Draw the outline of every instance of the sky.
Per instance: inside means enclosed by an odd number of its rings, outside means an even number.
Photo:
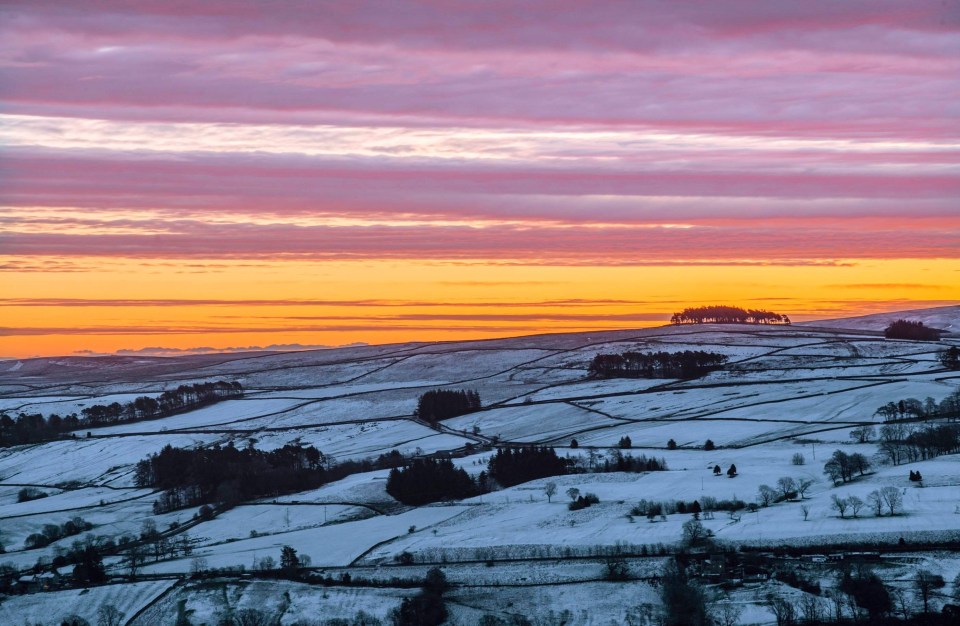
[[[726,303],[787,313],[796,321],[958,303],[960,291],[960,0],[512,2],[425,2],[5,0],[0,4],[0,357],[82,354],[176,354],[182,351],[446,340],[659,325],[685,306]]]

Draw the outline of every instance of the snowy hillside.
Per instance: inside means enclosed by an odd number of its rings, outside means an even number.
[[[78,604],[77,615],[95,616],[94,603],[110,597],[137,624],[173,623],[180,603],[209,621],[228,607],[283,607],[284,592],[301,603],[281,621],[290,624],[310,606],[332,617],[349,617],[362,607],[382,617],[408,592],[402,588],[315,587],[301,583],[252,581],[233,571],[216,593],[186,578],[198,568],[251,568],[264,557],[278,558],[283,545],[295,548],[321,574],[385,578],[421,575],[430,564],[442,565],[454,585],[455,616],[471,625],[486,613],[502,614],[497,585],[511,584],[511,602],[571,610],[574,624],[623,623],[631,606],[657,597],[651,586],[602,583],[603,555],[616,548],[630,553],[629,566],[639,580],[656,575],[664,559],[645,554],[680,542],[689,513],[648,519],[634,511],[639,501],[743,500],[754,504],[759,490],[783,477],[812,481],[802,500],[779,502],[736,517],[719,511],[701,522],[726,547],[790,545],[808,549],[845,542],[940,544],[957,538],[960,480],[956,454],[909,463],[925,477],[922,487],[907,480],[908,467],[886,463],[875,439],[860,444],[849,435],[855,427],[883,424],[877,407],[911,397],[940,404],[960,387],[960,372],[946,371],[936,359],[939,351],[957,341],[903,342],[865,334],[900,316],[955,330],[960,307],[945,308],[791,326],[708,325],[524,337],[485,341],[355,347],[311,352],[211,355],[169,358],[66,358],[25,360],[0,372],[0,412],[70,415],[94,404],[122,403],[189,383],[219,380],[242,382],[245,395],[169,417],[83,430],[78,437],[0,449],[0,537],[7,552],[0,559],[19,574],[51,562],[77,539],[70,536],[27,550],[28,536],[77,516],[94,525],[89,535],[111,540],[138,535],[146,522],[189,544],[191,550],[148,559],[139,570],[152,581],[121,585],[130,565],[123,551],[104,558],[114,583],[86,597],[71,589],[23,596],[2,605],[4,619],[41,620],[64,602]],[[452,451],[457,465],[478,476],[497,446],[535,443],[553,446],[585,468],[604,464],[624,437],[630,439],[633,453],[664,458],[669,471],[576,473],[528,482],[465,500],[417,507],[404,506],[385,493],[387,469],[357,473],[313,490],[243,503],[206,520],[196,519],[197,507],[156,514],[152,506],[159,493],[134,485],[134,464],[165,446],[192,447],[229,442],[270,451],[291,443],[314,446],[338,462],[371,458],[394,450],[409,456]],[[593,379],[586,370],[596,353],[707,350],[728,356],[725,368],[694,379]],[[484,409],[432,425],[413,416],[419,394],[437,388],[478,390]],[[868,499],[871,491],[887,486],[902,490],[902,513],[839,518],[833,497]],[[836,487],[823,473],[824,461],[837,449],[871,458],[873,467],[864,477]],[[583,594],[602,584],[605,597],[590,614],[580,614],[570,584],[580,581]],[[960,569],[960,559],[918,552],[916,558],[950,578]],[[741,595],[745,619],[768,624],[773,618],[752,593]],[[580,512],[567,510],[566,490],[595,493],[601,502]],[[29,486],[48,496],[19,503],[19,492]],[[712,470],[734,464],[740,470],[733,479]],[[543,487],[556,482],[559,494],[548,500]],[[395,565],[403,554],[411,554],[413,566]]]
[[[891,323],[900,319],[923,322],[925,326],[944,330],[950,333],[960,333],[960,305],[954,305],[932,308],[900,311],[845,318],[811,321],[802,323],[801,325],[855,330],[882,331]]]

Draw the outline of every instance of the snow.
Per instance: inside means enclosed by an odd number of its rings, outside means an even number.
[[[215,435],[189,434],[160,434],[131,436],[121,438],[79,438],[75,440],[62,440],[41,444],[0,450],[0,475],[3,483],[16,483],[42,485],[56,485],[68,482],[120,486],[132,486],[132,466],[150,454],[158,452],[166,445],[185,447],[207,444],[217,440]]]
[[[162,419],[141,421],[115,426],[93,429],[94,435],[112,435],[130,433],[157,432],[186,429],[208,429],[216,426],[239,425],[245,421],[263,416],[282,413],[304,402],[287,399],[239,399],[222,401],[202,408]]]
[[[387,624],[387,613],[398,605],[403,597],[412,595],[409,590],[323,587],[279,580],[268,581],[250,580],[235,582],[223,581],[215,584],[203,583],[188,583],[152,606],[129,626],[155,626],[159,624],[173,624],[177,617],[178,605],[182,602],[193,624],[216,624],[228,610],[238,612],[247,609],[255,609],[273,616],[282,614],[282,626],[298,623],[311,623],[317,619],[351,618],[361,610],[378,618]]]
[[[97,623],[97,611],[103,605],[112,604],[129,618],[172,586],[175,580],[159,580],[155,581],[109,585],[96,587],[13,596],[5,599],[0,606],[0,623],[9,624],[48,624],[57,623],[71,615],[77,615],[93,625]]]
[[[299,554],[309,556],[314,567],[347,565],[380,542],[410,534],[425,534],[429,527],[455,516],[466,510],[467,506],[437,506],[420,508],[397,515],[379,516],[354,522],[279,532],[265,536],[255,537],[205,546],[195,549],[193,556],[149,565],[144,570],[151,573],[189,573],[192,559],[198,557],[205,558],[210,567],[219,568],[241,566],[251,567],[255,559],[270,556],[278,561],[281,548],[286,545],[292,546]],[[408,533],[410,527],[415,527],[418,532]]]
[[[804,322],[802,325],[829,328],[882,331],[891,323],[900,319],[923,322],[927,326],[944,330],[954,333],[960,331],[960,305],[948,306],[914,310],[910,310],[876,314],[847,318]]]

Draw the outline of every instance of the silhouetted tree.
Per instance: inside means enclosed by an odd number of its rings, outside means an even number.
[[[0,447],[25,444],[54,439],[64,434],[80,429],[160,418],[195,409],[226,399],[243,397],[243,390],[239,382],[219,381],[180,386],[173,390],[166,391],[156,398],[143,396],[124,404],[115,402],[108,405],[98,404],[83,408],[81,416],[71,415],[64,417],[54,414],[46,418],[39,414],[19,414],[16,419],[6,414],[0,414]]]
[[[386,489],[388,494],[404,504],[420,505],[438,501],[463,499],[475,495],[479,492],[477,486],[467,472],[461,468],[456,468],[449,459],[436,459],[425,458],[412,460],[406,467],[392,469],[388,476]]]
[[[739,307],[720,305],[713,306],[689,307],[678,313],[674,313],[670,320],[672,324],[736,323],[763,324],[791,324],[788,316],[763,310],[745,309]]]
[[[400,606],[392,611],[391,618],[394,626],[438,626],[446,621],[448,615],[443,599],[443,595],[449,587],[444,574],[439,568],[432,568],[425,576],[420,593],[412,598],[404,598]]]
[[[501,485],[507,487],[545,477],[560,475],[567,473],[569,466],[568,461],[557,456],[554,448],[533,446],[528,446],[517,448],[500,448],[495,455],[491,457],[488,465],[489,475]]]
[[[926,327],[922,321],[915,321],[900,319],[893,322],[885,329],[884,334],[887,339],[901,339],[931,341],[938,341],[943,331],[934,328]]]
[[[950,370],[960,370],[960,348],[954,346],[938,354],[938,358],[941,364],[946,368]]]
[[[482,406],[478,392],[474,390],[441,390],[427,391],[419,397],[415,415],[419,418],[433,424],[437,422],[455,417],[479,410]]]
[[[728,358],[723,354],[700,351],[683,351],[674,353],[664,352],[643,353],[635,352],[627,352],[620,354],[597,354],[591,362],[588,373],[592,376],[602,378],[695,378],[721,368]]]
[[[683,569],[674,561],[670,561],[665,568],[661,580],[660,593],[664,612],[663,621],[664,626],[708,626],[711,622],[707,608],[706,594],[700,586],[693,582],[689,581]]]

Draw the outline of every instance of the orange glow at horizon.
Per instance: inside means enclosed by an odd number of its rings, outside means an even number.
[[[0,341],[0,356],[13,358],[110,352],[156,347],[183,349],[206,347],[217,349],[299,344],[304,346],[476,339],[543,333],[637,328],[665,324],[673,311],[698,304],[729,303],[786,313],[798,321],[949,304],[960,300],[960,282],[948,280],[960,272],[960,260],[849,260],[830,265],[766,266],[747,265],[685,266],[544,266],[410,261],[328,262],[285,261],[253,262],[216,261],[216,268],[200,268],[196,260],[151,262],[129,260],[75,259],[75,271],[7,272],[0,315],[4,329]]]

